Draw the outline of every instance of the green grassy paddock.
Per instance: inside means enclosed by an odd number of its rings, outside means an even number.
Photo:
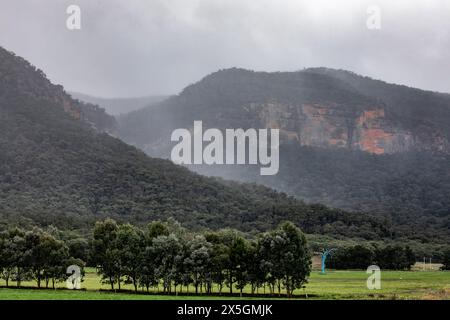
[[[369,290],[366,286],[367,274],[363,271],[331,271],[324,275],[314,270],[305,289],[298,290],[294,293],[301,299],[439,299],[450,299],[450,272],[438,271],[383,271],[381,275],[381,290]],[[100,283],[100,279],[93,269],[88,268],[82,286],[83,290],[65,290],[65,283],[57,283],[57,290],[49,289],[36,289],[36,282],[22,282],[23,288],[14,288],[14,283],[10,283],[10,288],[4,288],[5,282],[0,280],[0,299],[6,299],[47,300],[51,299],[102,300],[147,300],[170,299],[239,299],[239,297],[225,296],[228,291],[226,286],[223,290],[224,295],[202,296],[194,296],[192,285],[190,289],[190,295],[162,295],[154,288],[147,294],[140,290],[138,294],[134,293],[131,285],[123,285],[120,292],[112,292],[109,285]],[[244,293],[250,293],[250,288],[246,287]],[[262,294],[264,290],[260,289],[258,293]],[[186,288],[182,288],[185,294]]]

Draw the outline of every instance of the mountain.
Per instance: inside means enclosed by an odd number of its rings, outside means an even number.
[[[425,91],[386,83],[362,77],[346,71],[318,68],[295,72],[278,72],[274,73],[256,72],[240,69],[231,69],[219,71],[206,77],[199,82],[186,88],[182,93],[146,110],[133,112],[122,118],[121,135],[125,140],[138,145],[152,148],[153,144],[175,127],[185,127],[192,124],[194,120],[202,120],[209,127],[248,128],[252,127],[279,128],[281,136],[282,143],[327,148],[344,148],[350,150],[360,150],[375,154],[390,154],[414,150],[439,151],[450,153],[450,95]],[[135,128],[135,119],[141,119],[141,124]],[[160,127],[168,127],[165,131]]]
[[[368,213],[390,219],[413,235],[418,230],[449,236],[450,224],[450,148],[450,95],[425,91],[387,83],[360,76],[350,72],[323,68],[307,69],[296,72],[256,72],[234,68],[217,72],[186,88],[178,95],[151,107],[129,113],[119,119],[119,138],[142,149],[149,155],[168,158],[174,143],[170,143],[170,133],[177,128],[192,128],[194,120],[203,120],[203,128],[280,128],[280,172],[273,176],[260,176],[256,166],[223,166],[190,165],[190,169],[205,174],[247,182],[256,182],[271,187],[312,203],[317,202],[344,209]]]
[[[73,98],[83,102],[99,106],[105,110],[108,114],[116,116],[147,107],[160,102],[170,97],[169,95],[152,95],[143,97],[121,98],[102,98],[76,92],[68,92]]]
[[[306,71],[311,73],[329,76],[348,84],[359,93],[381,102],[383,106],[377,119],[380,121],[379,130],[367,135],[368,138],[372,137],[382,150],[374,150],[375,154],[385,152],[392,153],[415,149],[431,151],[442,151],[446,153],[450,152],[449,142],[450,136],[450,94],[422,90],[401,85],[390,84],[382,81],[364,77],[348,71],[323,68],[313,68]],[[388,121],[395,126],[390,129],[384,124]],[[399,146],[398,141],[404,141]],[[375,144],[369,140],[368,144]]]
[[[59,86],[51,84],[42,72],[12,53],[0,48],[0,229],[17,225],[24,227],[54,225],[65,230],[77,230],[85,233],[96,220],[112,217],[120,221],[128,221],[138,224],[145,224],[152,220],[173,217],[186,226],[193,229],[233,227],[245,231],[266,230],[285,220],[291,220],[309,233],[324,234],[339,237],[359,237],[368,239],[403,238],[403,234],[397,233],[388,221],[318,205],[308,205],[284,194],[253,184],[242,184],[201,176],[166,160],[151,158],[142,152],[114,137],[93,122],[89,110],[104,116],[104,110],[75,101]]]
[[[27,95],[28,98],[32,99],[49,101],[60,106],[67,113],[73,118],[87,123],[92,127],[99,131],[113,133],[117,130],[117,123],[114,117],[107,114],[105,110],[95,105],[74,100],[65,92],[62,86],[58,85],[53,85],[45,76],[42,70],[35,68],[22,58],[14,55],[15,54],[0,47],[0,71],[1,79],[0,96],[2,100],[13,99],[20,94]]]

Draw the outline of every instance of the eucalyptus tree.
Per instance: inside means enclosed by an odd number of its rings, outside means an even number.
[[[137,291],[139,282],[139,275],[141,271],[143,259],[144,259],[143,253],[145,249],[145,237],[143,232],[136,227],[129,224],[119,225],[117,232],[115,243],[115,247],[117,254],[116,258],[121,269],[121,274],[126,277],[126,282],[133,284],[135,291]]]
[[[31,275],[37,282],[38,288],[40,288],[42,280],[46,278],[46,284],[48,287],[48,280],[49,278],[53,279],[53,288],[56,278],[53,270],[66,267],[65,262],[69,256],[69,252],[67,246],[61,241],[57,239],[48,233],[36,228],[33,229],[25,234],[26,248],[26,253],[25,257],[26,263],[30,269]]]
[[[227,273],[227,268],[231,268],[230,257],[230,246],[232,240],[226,241],[227,236],[224,236],[224,232],[209,232],[205,234],[205,239],[212,245],[210,257],[210,270],[211,278],[213,283],[217,284],[220,295],[221,294],[225,283],[228,278]]]
[[[188,253],[184,260],[184,265],[188,266],[189,269],[192,275],[192,278],[195,289],[195,293],[198,294],[198,290],[199,286],[203,283],[207,284],[208,291],[209,293],[212,286],[211,283],[211,266],[212,244],[206,241],[205,237],[201,235],[195,235],[187,244],[188,249],[187,251]]]
[[[95,225],[93,230],[92,253],[93,260],[104,283],[109,283],[113,291],[114,289],[114,283],[120,281],[120,266],[117,258],[118,254],[116,244],[118,229],[117,223],[111,219],[107,219],[104,221],[98,221]]]
[[[278,276],[281,276],[281,280],[285,287],[288,297],[292,296],[295,289],[302,288],[307,281],[307,278],[311,271],[311,255],[308,248],[306,238],[299,228],[297,228],[292,222],[285,222],[278,227],[273,233],[274,239],[277,244],[276,247],[278,251],[276,258],[280,260],[275,264],[279,269]]]
[[[151,245],[151,240],[146,239],[145,246],[141,254],[141,261],[140,259],[141,266],[140,271],[138,275],[139,279],[139,285],[144,288],[149,292],[150,287],[156,286],[158,284],[159,280],[157,277],[156,269],[155,254],[153,249]]]
[[[7,286],[9,286],[9,281],[12,275],[14,267],[14,252],[12,252],[12,248],[10,240],[10,231],[4,231],[0,233],[0,274],[1,278],[5,280]]]
[[[5,253],[8,258],[7,277],[12,280],[16,282],[17,287],[21,287],[21,282],[28,279],[30,275],[28,266],[27,261],[27,254],[28,256],[26,241],[26,233],[22,230],[16,228],[14,229],[10,229],[7,234],[6,241]]]
[[[146,235],[148,237],[148,241],[159,236],[167,236],[170,234],[168,226],[164,223],[158,220],[152,222],[147,225],[146,234]]]
[[[155,264],[155,271],[157,279],[162,279],[164,292],[171,293],[172,284],[177,275],[177,271],[179,268],[178,264],[183,262],[183,248],[180,239],[174,234],[170,234],[167,236],[159,236],[152,241],[152,246],[151,246]]]
[[[250,259],[250,245],[248,241],[244,238],[240,236],[236,236],[233,240],[230,249],[230,264],[231,262],[233,276],[231,278],[232,283],[230,284],[236,283],[236,288],[240,291],[240,295],[242,296],[243,290],[248,282],[248,267],[251,262]]]

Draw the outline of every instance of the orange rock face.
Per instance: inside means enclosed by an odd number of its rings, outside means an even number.
[[[366,110],[362,112],[361,116],[359,116],[356,122],[359,133],[357,145],[361,150],[376,154],[393,153],[399,151],[405,151],[413,146],[414,141],[412,133],[396,128],[392,128],[385,117],[385,113],[383,109],[375,109],[373,110]]]
[[[74,119],[79,120],[81,119],[81,111],[77,108],[72,105],[68,100],[64,100],[63,103],[63,107],[65,111],[66,112],[70,114]]]
[[[376,154],[392,153],[409,150],[414,144],[414,139],[412,133],[394,126],[386,117],[384,109],[379,107],[367,107],[362,110],[355,111],[345,106],[305,104],[298,106],[290,106],[281,104],[271,103],[262,105],[253,105],[248,110],[257,113],[263,125],[269,128],[280,128],[281,138],[288,142],[296,142],[302,145],[324,147],[345,147],[351,149],[356,149]]]

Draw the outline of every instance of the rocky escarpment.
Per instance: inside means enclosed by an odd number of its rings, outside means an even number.
[[[188,168],[202,174],[266,185],[312,203],[321,203],[335,207],[380,215],[403,226],[414,224],[413,230],[425,231],[432,221],[447,235],[449,230],[450,150],[448,142],[450,135],[450,95],[434,93],[390,84],[358,76],[344,71],[310,70],[277,73],[255,72],[239,69],[230,69],[217,72],[188,87],[179,94],[158,105],[125,115],[120,119],[120,137],[154,156],[168,158],[174,144],[170,142],[171,132],[177,128],[191,128],[195,120],[203,120],[203,128],[279,128],[281,141],[279,172],[272,176],[260,176],[259,166],[192,165]],[[439,231],[429,230],[426,237],[433,238]],[[411,230],[412,237],[418,233]]]
[[[177,128],[189,128],[195,120],[202,120],[205,127],[225,129],[230,128],[279,128],[281,136],[281,144],[294,144],[325,148],[344,148],[350,150],[360,150],[373,154],[390,154],[412,151],[436,151],[450,153],[450,95],[441,94],[389,84],[368,78],[364,78],[345,71],[330,71],[330,69],[309,69],[297,72],[280,72],[276,73],[256,72],[239,69],[230,69],[217,72],[188,87],[180,94],[156,106],[140,110],[121,117],[120,138],[145,150],[151,155],[167,157],[170,144],[170,133]]]
[[[395,124],[387,118],[383,107],[369,107],[364,110],[355,111],[340,105],[332,104],[327,105],[321,104],[311,104],[289,105],[277,103],[251,104],[246,108],[250,113],[259,118],[263,127],[280,129],[281,143],[297,143],[303,146],[330,147],[339,147],[360,150],[375,154],[392,153],[408,151],[417,146],[416,138],[413,132],[402,128]],[[439,148],[441,141],[437,140],[432,142]]]

